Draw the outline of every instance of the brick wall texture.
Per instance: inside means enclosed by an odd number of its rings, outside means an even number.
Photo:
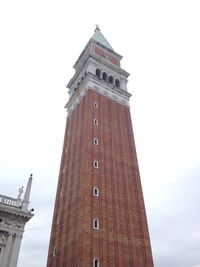
[[[48,258],[47,267],[93,267],[93,258],[99,258],[99,267],[153,267],[153,263],[149,235],[136,153],[129,108],[115,102],[89,89],[79,104],[67,119],[59,178],[53,219]],[[93,218],[99,218],[99,230],[93,229]],[[100,196],[93,196],[93,187],[98,187]],[[99,161],[99,168],[93,168],[93,160]],[[98,145],[93,144],[93,138],[98,138]],[[98,119],[98,125],[94,125],[94,119]],[[95,101],[99,107],[93,106]]]

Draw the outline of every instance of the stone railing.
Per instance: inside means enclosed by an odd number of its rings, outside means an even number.
[[[21,201],[22,203],[21,199],[12,198],[7,196],[1,195],[0,196],[0,204],[2,204],[15,207],[20,208],[21,206]]]

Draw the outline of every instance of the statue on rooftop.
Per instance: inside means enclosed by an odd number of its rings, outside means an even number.
[[[21,199],[21,196],[23,192],[23,187],[24,189],[23,185],[22,187],[18,189],[18,194],[17,199]]]

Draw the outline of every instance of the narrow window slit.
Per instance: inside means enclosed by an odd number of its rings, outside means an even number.
[[[96,102],[94,102],[94,107],[97,108],[98,108],[98,103]]]
[[[98,140],[99,139],[95,138],[93,140],[94,145],[98,145]]]
[[[56,257],[57,251],[56,247],[54,247],[53,252],[53,257]]]
[[[99,166],[98,161],[94,160],[93,163],[93,167],[95,168],[99,168]]]
[[[98,230],[99,230],[99,219],[95,218],[93,221],[93,229]]]
[[[93,190],[93,195],[95,196],[99,196],[99,189],[96,187],[94,187]]]
[[[93,267],[100,267],[100,262],[98,258],[94,258],[93,261]]]
[[[98,125],[98,120],[96,119],[94,119],[94,125]]]

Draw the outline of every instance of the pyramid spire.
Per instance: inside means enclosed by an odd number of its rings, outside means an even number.
[[[92,37],[92,39],[99,43],[105,47],[113,51],[115,50],[112,48],[112,47],[103,35],[100,30],[99,25],[96,25],[96,27],[94,33]]]

